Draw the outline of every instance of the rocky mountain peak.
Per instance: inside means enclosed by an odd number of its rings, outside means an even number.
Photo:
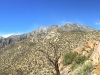
[[[49,27],[43,26],[45,27],[38,28],[37,30],[33,31],[35,34],[38,33],[46,33],[47,32]]]
[[[72,23],[68,23],[66,24],[62,27],[64,31],[80,31],[85,32],[94,31],[94,29],[88,26],[80,25],[82,24]]]

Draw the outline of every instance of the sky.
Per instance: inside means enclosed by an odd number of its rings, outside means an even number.
[[[87,26],[93,27],[95,29],[100,30],[100,0],[0,0],[0,36],[2,36],[6,37],[13,34],[20,34],[29,32],[37,29],[38,28],[45,26],[58,25],[63,25],[69,22],[81,24]]]

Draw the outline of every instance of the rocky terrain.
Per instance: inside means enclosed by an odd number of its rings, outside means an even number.
[[[61,57],[58,62],[59,64],[59,68],[61,75],[69,75],[67,74],[74,75],[100,75],[95,72],[99,72],[99,45],[100,31],[98,30],[94,30],[93,28],[84,26],[83,25],[68,23],[63,26],[55,25],[48,27],[43,27],[29,33],[20,35],[13,35],[9,37],[6,38],[0,37],[0,75],[54,75],[55,71],[54,67],[49,61],[43,53],[38,50],[43,50],[43,51],[48,53],[48,54],[53,60],[52,56],[54,55],[54,51],[52,46],[49,44],[51,43],[58,46],[57,55],[61,54]],[[77,52],[78,54],[79,55],[84,56],[88,59],[82,64],[79,64],[78,67],[73,70],[70,69],[73,64],[65,65],[62,63],[64,58],[63,57],[68,51]],[[81,73],[78,71],[82,71]],[[87,67],[88,66],[90,67]]]

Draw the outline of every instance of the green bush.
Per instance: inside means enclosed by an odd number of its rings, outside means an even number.
[[[91,69],[91,66],[85,66],[83,70],[83,71],[88,73]]]
[[[72,71],[78,67],[80,65],[75,63],[74,63],[71,68]]]
[[[94,50],[94,48],[91,48],[91,49],[88,55],[88,57],[89,59]]]
[[[73,70],[79,66],[79,65],[84,63],[87,59],[85,56],[76,56],[74,60],[74,62],[71,68]]]
[[[77,54],[76,52],[69,52],[65,54],[64,57],[63,61],[63,65],[67,65],[71,64],[74,60]]]
[[[79,66],[79,64],[83,64],[88,58],[87,57],[78,55],[76,52],[70,52],[72,51],[68,52],[64,55],[63,64],[63,65],[67,65],[72,64],[72,68],[71,66],[72,70],[73,70]]]
[[[75,61],[76,65],[77,64],[85,63],[83,62],[86,60],[88,59],[84,56],[77,56],[74,61]]]
[[[85,65],[81,68],[79,68],[81,69],[74,74],[76,75],[90,75],[91,71],[92,65]]]

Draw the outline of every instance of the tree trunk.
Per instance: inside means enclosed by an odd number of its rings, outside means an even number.
[[[56,75],[60,75],[60,73],[58,63],[55,64]]]

